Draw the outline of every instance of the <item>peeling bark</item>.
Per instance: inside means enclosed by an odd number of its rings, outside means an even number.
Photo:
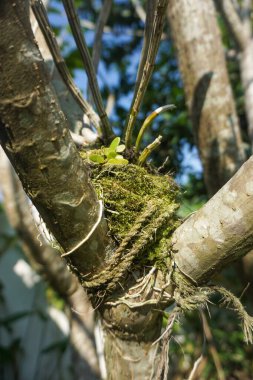
[[[231,87],[229,83],[221,38],[216,19],[214,6],[212,0],[170,0],[168,10],[169,21],[178,54],[179,64],[184,84],[188,108],[192,117],[194,134],[204,168],[204,177],[209,195],[214,194],[235,173],[244,161],[244,155],[236,111]]]

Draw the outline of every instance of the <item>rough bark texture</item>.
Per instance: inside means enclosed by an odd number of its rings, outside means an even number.
[[[183,79],[187,103],[192,118],[194,132],[201,159],[204,167],[204,177],[209,195],[214,194],[236,171],[244,161],[244,155],[237,117],[231,88],[228,79],[221,37],[217,24],[214,6],[212,0],[170,0],[168,10],[169,21],[177,50],[181,74]]]
[[[91,230],[98,217],[99,210],[97,197],[89,182],[89,177],[69,133],[66,120],[59,106],[54,91],[49,83],[42,58],[34,41],[29,22],[29,9],[26,2],[20,1],[3,1],[0,5],[0,33],[2,37],[0,44],[1,53],[0,58],[0,116],[3,123],[0,129],[0,137],[2,145],[20,178],[25,190],[40,213],[48,227],[66,252],[76,246]],[[99,269],[103,262],[108,241],[105,225],[102,221],[93,234],[88,243],[81,246],[71,257],[73,266],[78,265],[80,272],[90,272]]]
[[[245,163],[231,180],[196,213],[194,214],[176,230],[173,236],[174,249],[176,253],[175,260],[180,270],[188,277],[199,283],[206,282],[215,273],[230,262],[240,258],[252,249],[253,243],[253,155],[246,163]]]

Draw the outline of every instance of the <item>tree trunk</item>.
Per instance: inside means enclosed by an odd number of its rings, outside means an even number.
[[[4,149],[20,178],[26,192],[38,210],[48,228],[60,244],[64,251],[75,250],[75,254],[71,258],[71,264],[73,268],[79,265],[79,271],[84,274],[98,270],[102,266],[106,252],[106,248],[109,244],[105,222],[101,221],[90,238],[88,244],[82,244],[79,249],[75,248],[89,234],[98,218],[100,208],[96,194],[89,182],[89,175],[70,136],[67,122],[59,106],[57,99],[48,79],[43,60],[34,41],[29,21],[29,13],[28,2],[20,1],[2,1],[0,7],[0,32],[2,36],[0,44],[1,53],[0,60],[1,73],[0,78],[0,114],[3,124],[0,129],[0,139]]]
[[[209,195],[214,194],[235,173],[244,161],[244,155],[238,122],[231,87],[229,83],[221,38],[216,19],[215,9],[212,0],[170,0],[168,10],[169,21],[178,55],[179,63],[185,90],[188,108],[192,118],[194,134],[204,169],[204,178]]]
[[[69,311],[67,315],[71,325],[70,334],[70,342],[75,360],[75,372],[78,380],[97,380],[99,377],[99,370],[93,335],[94,325],[94,312],[86,294],[75,276],[68,270],[64,261],[60,257],[57,251],[45,243],[42,235],[38,240],[38,230],[35,226],[27,196],[24,192],[22,186],[2,149],[0,147],[0,186],[4,199],[4,208],[9,221],[12,226],[16,231],[21,241],[22,248],[31,265],[50,285],[64,300]]]

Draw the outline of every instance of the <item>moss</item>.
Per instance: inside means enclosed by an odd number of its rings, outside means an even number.
[[[177,186],[173,180],[169,175],[162,175],[152,169],[138,166],[134,164],[120,165],[108,165],[94,164],[90,162],[85,151],[82,156],[86,163],[90,166],[91,180],[97,192],[100,199],[103,199],[105,212],[105,216],[112,237],[118,246],[122,242],[145,211],[152,207],[153,211],[147,220],[143,221],[143,226],[138,233],[138,237],[133,237],[132,242],[137,241],[141,234],[150,233],[149,243],[145,243],[145,247],[140,247],[140,250],[145,251],[145,255],[137,258],[140,264],[147,261],[160,265],[168,254],[170,243],[170,237],[175,228],[178,223],[175,216],[175,211],[178,207],[176,199],[179,191]],[[95,154],[100,154],[97,149]],[[162,222],[157,223],[158,220]]]

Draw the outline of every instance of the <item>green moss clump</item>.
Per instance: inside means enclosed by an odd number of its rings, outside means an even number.
[[[139,166],[134,164],[120,165],[94,164],[89,160],[89,156],[93,151],[88,154],[84,152],[81,154],[86,164],[90,166],[91,180],[98,194],[99,198],[103,200],[105,217],[112,237],[118,246],[134,230],[136,225],[139,225],[140,218],[151,210],[150,214],[146,219],[144,218],[138,232],[133,232],[133,237],[127,247],[128,251],[134,246],[143,252],[145,249],[145,254],[138,258],[139,263],[143,261],[158,264],[159,261],[163,261],[164,257],[168,257],[168,252],[170,244],[170,237],[178,223],[175,212],[178,207],[176,200],[179,190],[172,178],[168,175],[162,175],[148,168]],[[149,235],[149,238],[145,240],[144,236]],[[100,152],[96,149],[95,154]]]
[[[105,210],[105,216],[107,220],[111,235],[119,242],[121,242],[134,224],[142,212],[151,205],[158,206],[156,211],[157,217],[165,210],[171,208],[171,205],[176,203],[175,199],[178,192],[178,189],[173,180],[169,176],[155,175],[150,173],[144,168],[133,164],[112,166],[94,165],[92,172],[92,182],[96,189],[99,195],[103,199]]]

